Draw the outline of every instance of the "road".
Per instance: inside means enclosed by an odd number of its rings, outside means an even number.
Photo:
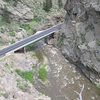
[[[59,24],[47,29],[40,32],[37,33],[39,34],[35,34],[28,37],[22,40],[17,42],[18,43],[15,43],[1,50],[0,51],[0,57],[2,57],[10,53],[20,49],[32,43],[36,42],[45,37],[61,29],[63,24],[61,24],[63,23]]]

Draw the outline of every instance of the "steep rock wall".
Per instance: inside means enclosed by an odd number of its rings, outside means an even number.
[[[13,21],[13,20],[19,22],[27,22],[32,21],[32,19],[39,17],[41,18],[46,16],[45,15],[48,13],[43,9],[45,0],[0,0],[0,17],[3,16],[4,18],[4,11],[5,11],[8,13],[5,15],[9,16],[10,20]],[[58,0],[52,0],[52,8],[50,9],[53,13],[53,11],[58,11],[59,9]],[[62,0],[62,7],[65,3],[65,0]]]
[[[65,24],[64,28],[65,36],[63,42],[63,44],[61,48],[63,54],[68,58],[74,62],[78,63],[79,62],[80,62],[85,66],[81,68],[81,65],[80,67],[84,73],[91,81],[96,83],[100,83],[100,1],[98,0],[67,0],[64,8],[66,11]]]

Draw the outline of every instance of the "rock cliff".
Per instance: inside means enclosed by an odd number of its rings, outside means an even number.
[[[67,0],[64,8],[66,11],[65,23],[64,28],[65,36],[63,40],[62,51],[62,52],[65,56],[71,60],[76,63],[81,62],[84,66],[85,67],[80,66],[80,67],[84,73],[91,81],[96,83],[100,83],[100,1],[98,0]]]

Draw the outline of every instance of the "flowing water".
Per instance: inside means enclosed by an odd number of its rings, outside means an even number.
[[[36,80],[35,85],[36,89],[41,92],[50,97],[51,97],[51,100],[100,100],[100,89],[99,89],[94,85],[87,79],[82,75],[80,73],[77,69],[76,71],[76,66],[73,65],[68,62],[57,49],[49,46],[45,46],[43,50],[41,50],[45,52],[45,56],[47,57],[48,61],[48,82],[47,84],[43,84],[39,79]]]

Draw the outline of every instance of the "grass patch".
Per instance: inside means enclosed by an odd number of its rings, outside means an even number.
[[[32,22],[30,22],[29,26],[32,28],[37,25],[39,24],[39,20],[37,19],[33,19]]]
[[[28,89],[28,84],[23,82],[24,81],[18,80],[17,79],[17,84],[18,88],[22,90],[24,92],[26,92]]]
[[[100,90],[100,84],[96,84],[97,88],[99,88]]]
[[[60,37],[59,35],[57,42],[58,40],[58,42],[57,46],[60,47],[63,45],[65,36],[64,35],[63,33]]]
[[[37,44],[33,43],[29,45],[28,45],[24,48],[27,48],[25,49],[31,51],[32,50],[37,46],[35,45]]]
[[[21,24],[20,27],[26,30],[29,36],[37,31],[34,29],[34,25],[31,23],[28,24]]]
[[[9,96],[9,93],[8,93],[5,91],[0,91],[0,96],[2,96],[6,98],[10,97]]]
[[[35,55],[38,59],[40,63],[41,61],[41,64],[44,60],[44,58],[42,52],[40,50],[37,50],[35,51]]]
[[[9,24],[7,25],[9,26],[5,26],[10,30],[10,32],[19,30],[20,29],[20,25],[16,22],[13,22],[13,21]]]
[[[0,18],[0,27],[8,24],[4,19],[3,20],[1,16]]]
[[[12,44],[16,43],[14,42],[16,41],[12,39],[10,42]]]
[[[4,66],[5,66],[7,72],[12,73],[13,73],[13,69],[11,64],[6,63]]]
[[[9,35],[14,37],[16,33],[13,31],[8,33],[10,34]]]
[[[19,26],[27,31],[31,29],[30,25],[28,24],[22,24]]]
[[[42,81],[46,81],[47,79],[47,71],[45,67],[47,65],[41,65],[39,71],[39,77]]]
[[[30,23],[26,24],[22,24],[19,26],[27,31],[30,31],[28,30],[35,28],[33,27],[39,24],[39,21],[37,19],[33,19]]]
[[[33,72],[31,71],[26,71],[16,70],[17,74],[21,76],[21,77],[27,81],[30,81],[28,82],[33,83]]]

